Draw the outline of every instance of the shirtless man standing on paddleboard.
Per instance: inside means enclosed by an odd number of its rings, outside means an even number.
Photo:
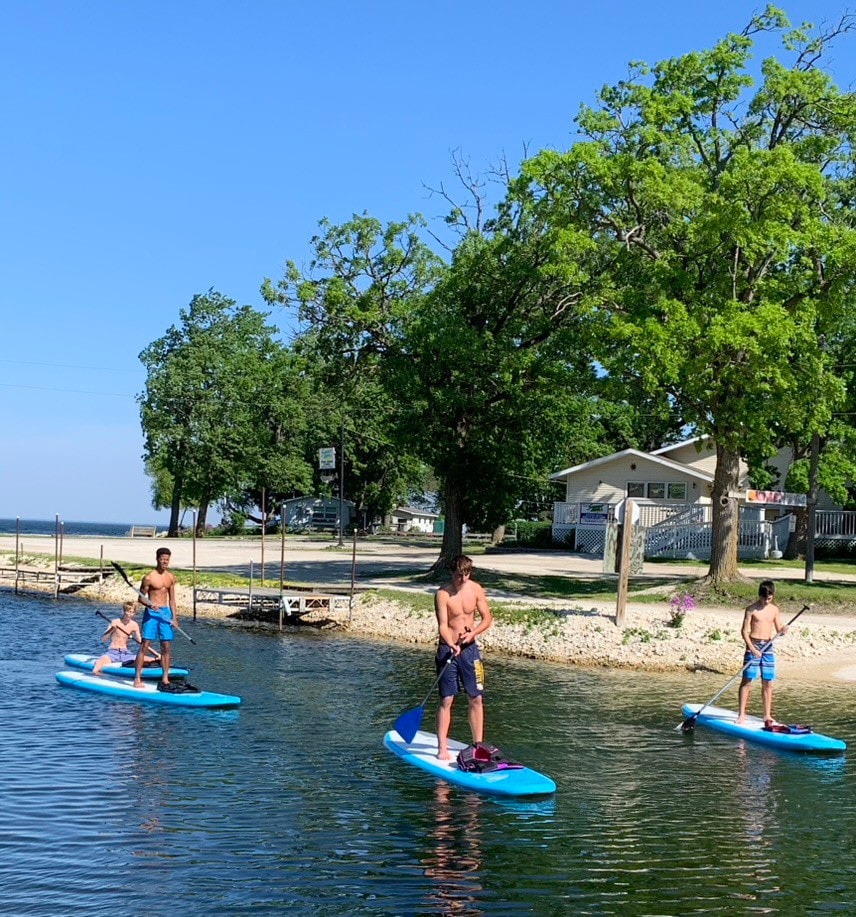
[[[439,645],[436,657],[437,672],[442,674],[439,681],[440,700],[437,715],[438,759],[449,760],[448,739],[453,702],[462,685],[468,696],[468,717],[474,743],[484,740],[484,670],[475,638],[492,627],[493,620],[483,587],[471,579],[473,565],[471,559],[465,555],[459,555],[451,563],[452,582],[438,589],[435,598],[435,606],[439,635]]]
[[[781,622],[780,609],[774,603],[775,586],[771,580],[764,580],[759,587],[759,600],[746,608],[741,634],[747,649],[744,655],[744,666],[748,665],[743,674],[738,694],[739,702],[738,725],[745,721],[752,682],[760,675],[762,680],[762,696],[765,722],[773,720],[772,713],[773,681],[775,677],[775,661],[772,646],[766,646],[775,636],[786,634],[787,626]]]
[[[162,680],[158,685],[158,690],[171,691],[173,687],[169,682],[171,643],[173,636],[173,625],[177,625],[177,617],[175,587],[176,578],[168,569],[171,558],[171,551],[163,546],[156,551],[156,568],[144,577],[140,586],[141,600],[143,596],[148,600],[141,627],[142,639],[136,661],[134,687],[143,687],[142,672],[144,659],[149,650],[152,641],[159,640],[161,649]]]

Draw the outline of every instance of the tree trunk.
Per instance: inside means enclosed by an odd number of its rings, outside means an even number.
[[[785,555],[785,559],[796,559],[804,555],[806,547],[806,538],[808,529],[807,522],[807,508],[803,507],[795,507],[793,511],[795,519],[794,531],[789,534],[788,545]]]
[[[463,502],[463,484],[458,482],[447,483],[444,493],[444,515],[445,523],[440,555],[431,568],[431,573],[437,576],[444,576],[448,573],[452,560],[462,552]]]
[[[179,531],[181,509],[182,479],[180,476],[175,476],[173,482],[173,487],[170,511],[170,520],[168,530],[168,537],[178,537]]]
[[[721,582],[729,582],[740,578],[738,568],[739,505],[737,499],[732,494],[736,493],[739,483],[739,454],[717,444],[717,459],[712,497],[712,536],[710,565],[707,578],[714,585]]]
[[[196,524],[196,537],[204,537],[207,529],[207,514],[209,506],[209,502],[202,502],[198,508]]]

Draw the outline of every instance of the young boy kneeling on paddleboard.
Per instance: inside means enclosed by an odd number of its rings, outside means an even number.
[[[435,606],[439,635],[439,647],[436,655],[440,700],[437,715],[438,759],[451,760],[448,743],[452,706],[462,684],[468,696],[468,716],[473,742],[482,742],[484,737],[484,670],[475,638],[492,626],[493,620],[483,588],[471,578],[473,566],[471,559],[465,555],[459,555],[451,562],[451,582],[438,590],[435,597]]]
[[[141,634],[139,626],[134,619],[137,603],[132,600],[124,602],[122,617],[113,619],[102,636],[102,643],[110,637],[110,643],[106,653],[98,658],[94,663],[92,673],[99,676],[103,667],[109,664],[122,664],[134,661],[137,654],[129,649],[128,642],[130,638],[141,644]],[[156,661],[159,657],[153,650],[146,656],[145,661]]]
[[[760,675],[762,682],[762,695],[765,723],[774,724],[772,713],[773,683],[775,676],[775,660],[771,641],[777,636],[786,633],[788,627],[781,622],[780,610],[774,603],[775,586],[771,580],[764,580],[759,587],[759,600],[746,608],[741,632],[746,648],[744,659],[745,668],[738,692],[739,708],[737,723],[741,725],[745,720],[752,682]]]

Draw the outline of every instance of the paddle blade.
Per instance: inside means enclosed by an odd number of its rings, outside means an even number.
[[[682,722],[677,728],[681,730],[685,734],[692,733],[694,730],[695,722],[697,717],[697,713]]]
[[[136,590],[136,588],[131,582],[129,578],[124,570],[119,564],[114,561],[111,561],[111,564],[114,568],[120,575],[127,584],[132,588]]]
[[[420,727],[424,711],[424,707],[420,706],[401,714],[395,722],[394,727],[395,730],[407,744],[411,743]]]

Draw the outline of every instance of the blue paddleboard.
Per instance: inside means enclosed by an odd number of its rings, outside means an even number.
[[[435,734],[418,731],[412,742],[408,743],[393,729],[384,736],[384,745],[404,761],[434,776],[456,785],[485,794],[508,797],[531,796],[553,794],[556,790],[556,784],[552,779],[527,767],[481,773],[463,771],[458,768],[455,759],[459,751],[465,747],[463,743],[450,739],[448,743],[452,761],[440,761],[437,757],[437,738]]]
[[[80,671],[64,671],[56,674],[57,681],[62,685],[121,699],[139,702],[184,707],[217,709],[238,707],[241,702],[241,697],[204,691],[180,693],[171,693],[159,691],[155,682],[144,683],[141,687],[134,687],[132,681],[125,679],[120,680],[102,676],[96,676]]]
[[[697,724],[727,735],[775,748],[797,752],[819,754],[839,753],[846,749],[846,742],[816,732],[798,733],[777,732],[765,730],[763,719],[749,715],[741,725],[736,722],[738,716],[737,712],[713,706],[706,706],[695,703],[685,703],[682,709],[685,716],[690,717],[704,707],[703,712],[695,719]]]
[[[69,654],[64,657],[65,664],[71,667],[91,672],[95,662],[99,657],[94,655],[80,654]],[[116,663],[112,663],[104,666],[101,670],[103,674],[114,676],[133,678],[135,674],[134,665],[126,666]],[[142,670],[142,678],[147,679],[160,679],[163,673],[162,666],[144,666]],[[189,669],[170,666],[170,677],[183,678],[189,675]]]

